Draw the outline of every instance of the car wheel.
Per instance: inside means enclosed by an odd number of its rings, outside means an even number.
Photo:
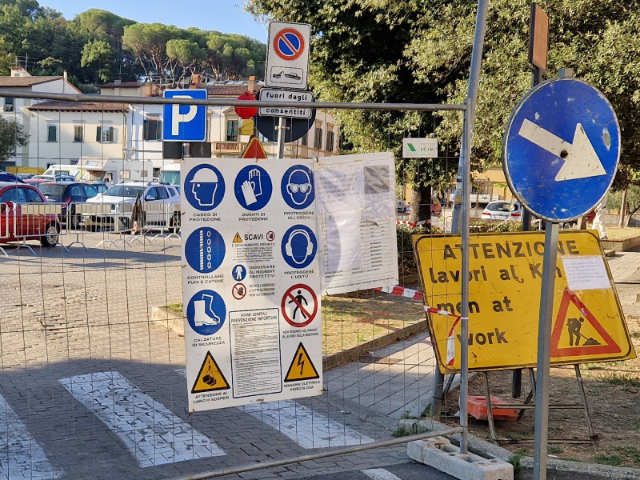
[[[49,223],[45,229],[45,235],[41,237],[41,245],[44,247],[52,247],[58,243],[59,235],[59,230],[58,226],[54,223]]]
[[[181,224],[181,213],[179,212],[174,212],[173,216],[171,220],[170,225],[176,231],[180,230]]]

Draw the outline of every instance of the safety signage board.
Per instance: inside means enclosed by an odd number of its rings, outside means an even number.
[[[524,206],[534,214],[546,220],[558,222],[574,219],[589,212],[606,194],[614,179],[619,161],[621,142],[620,129],[616,115],[611,105],[601,92],[583,81],[575,79],[557,79],[542,83],[527,93],[515,109],[508,123],[503,146],[503,167],[507,181],[512,191]]]
[[[315,101],[312,93],[308,91],[297,91],[281,89],[266,88],[262,88],[259,93],[259,100],[274,102],[311,102]],[[303,119],[311,119],[313,109],[309,108],[285,107],[259,107],[259,116],[266,116],[277,117],[281,116],[285,117]]]
[[[265,72],[265,86],[270,87],[282,87],[303,90],[307,89],[307,80],[309,57],[309,48],[311,28],[309,24],[276,22],[270,22],[269,31],[266,74]]]
[[[537,361],[537,344],[545,232],[518,232],[510,233],[472,235],[470,242],[469,351],[469,369],[477,371],[534,367]],[[590,231],[560,232],[556,272],[551,347],[551,365],[564,365],[603,361],[616,361],[636,358],[615,288],[597,235]],[[440,312],[427,315],[440,369],[448,374],[460,370],[461,256],[461,240],[459,236],[434,236],[420,235],[413,238],[426,305]]]
[[[258,162],[254,159],[189,159],[182,164],[183,300],[186,315],[185,332],[189,410],[196,411],[322,394],[322,348],[320,294],[320,275],[313,180],[313,160],[289,160],[265,159]]]
[[[207,109],[206,105],[193,105],[165,104],[163,107],[163,141],[174,142],[202,142],[206,141],[206,127]],[[207,90],[203,89],[183,89],[179,90],[164,90],[164,98],[189,99],[199,99],[203,100],[207,99]]]

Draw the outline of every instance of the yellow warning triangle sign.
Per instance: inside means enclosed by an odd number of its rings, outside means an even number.
[[[242,243],[242,239],[239,233],[237,232],[233,240],[233,243]]]
[[[313,379],[318,379],[319,375],[308,354],[302,343],[300,343],[295,354],[286,376],[283,382],[288,382]]]
[[[229,389],[230,387],[226,379],[209,351],[208,350],[191,392],[192,394],[201,393],[217,390]]]

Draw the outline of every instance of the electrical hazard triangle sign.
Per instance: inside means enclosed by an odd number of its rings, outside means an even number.
[[[237,232],[233,239],[232,243],[242,243],[242,239],[239,233],[240,232]]]
[[[308,354],[303,344],[300,343],[295,354],[287,373],[284,382],[300,381],[303,380],[318,379],[319,375]]]
[[[226,379],[209,351],[208,350],[195,382],[191,391],[192,394],[201,393],[217,390],[229,389],[230,387]]]
[[[620,353],[621,349],[605,329],[573,291],[565,288],[552,333],[551,344],[551,357],[577,357],[582,356]]]

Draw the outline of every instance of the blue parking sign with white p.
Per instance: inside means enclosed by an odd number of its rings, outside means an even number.
[[[206,115],[207,109],[206,105],[166,104],[163,107],[163,141],[190,142],[202,142],[206,140]],[[203,89],[191,89],[187,90],[164,90],[164,98],[195,99],[207,99],[207,90]]]

